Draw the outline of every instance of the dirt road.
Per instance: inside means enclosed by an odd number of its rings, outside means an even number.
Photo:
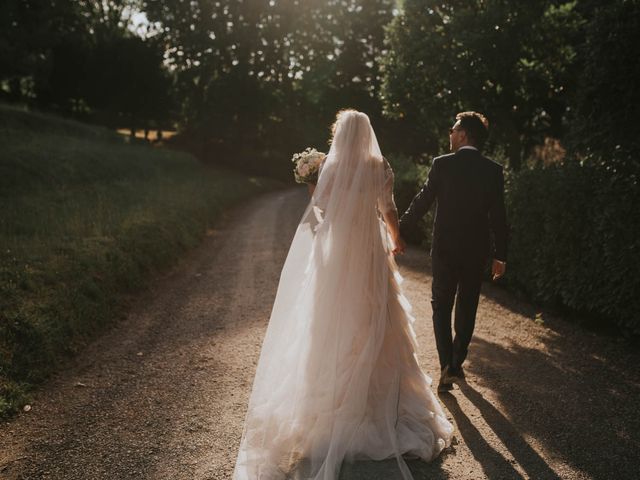
[[[230,212],[214,231],[170,273],[158,279],[136,301],[129,314],[108,333],[87,347],[70,365],[40,389],[30,411],[0,426],[0,479],[230,479],[254,372],[282,265],[307,195],[302,188],[266,194]],[[483,289],[475,335],[468,359],[468,385],[440,397],[456,429],[455,444],[434,463],[411,462],[416,479],[633,479],[640,478],[640,354],[618,339],[594,335],[535,309],[489,283]],[[426,373],[437,380],[437,359],[431,327],[429,297],[431,279],[427,254],[414,248],[398,260],[405,280],[402,288],[413,305],[420,348],[419,358]],[[344,466],[342,480],[394,480],[394,461]]]

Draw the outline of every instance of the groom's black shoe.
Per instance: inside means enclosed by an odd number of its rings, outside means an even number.
[[[464,372],[462,366],[460,366],[456,368],[449,368],[447,372],[447,375],[450,382],[455,383],[466,382],[466,380]]]
[[[441,370],[441,374],[439,382],[437,389],[438,392],[447,392],[453,389],[453,384],[451,378],[449,374],[449,366],[447,365]]]

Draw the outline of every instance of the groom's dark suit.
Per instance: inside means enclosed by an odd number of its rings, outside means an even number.
[[[438,157],[434,159],[425,185],[413,200],[400,220],[401,235],[405,236],[415,229],[418,220],[424,216],[433,203],[437,202],[431,251],[433,276],[432,291],[432,302],[434,328],[441,369],[448,365],[454,370],[461,366],[466,357],[473,330],[484,268],[490,256],[498,260],[506,261],[507,231],[504,201],[504,179],[502,166],[483,156],[475,149],[463,148],[454,153]],[[456,304],[455,317],[455,340],[451,337],[451,316],[454,300]]]

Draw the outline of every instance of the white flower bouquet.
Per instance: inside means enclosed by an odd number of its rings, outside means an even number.
[[[294,154],[291,161],[296,165],[293,170],[296,183],[316,184],[318,179],[319,168],[327,155],[318,151],[314,148],[308,147],[302,152]]]

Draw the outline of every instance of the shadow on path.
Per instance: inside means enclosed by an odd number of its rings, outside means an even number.
[[[525,471],[533,478],[558,478],[522,436],[530,436],[547,451],[592,478],[610,478],[615,469],[617,479],[637,479],[638,452],[640,447],[640,417],[636,408],[640,401],[640,384],[638,377],[623,360],[637,364],[638,359],[630,355],[607,355],[607,338],[600,338],[591,343],[584,332],[575,332],[566,336],[550,331],[541,344],[532,348],[513,342],[508,344],[493,342],[479,336],[474,338],[471,349],[469,372],[482,372],[480,382],[494,392],[500,405],[500,411],[469,385],[461,385],[461,391],[480,411],[487,422]]]
[[[640,350],[606,329],[596,332],[539,307],[490,282],[484,282],[475,333],[469,350],[467,367],[472,385],[463,386],[460,391],[465,398],[458,397],[461,403],[471,402],[481,413],[487,423],[522,468],[521,472],[533,478],[554,479],[578,473],[580,478],[609,479],[615,470],[615,479],[637,479],[640,462],[640,374]],[[454,396],[441,397],[459,424],[460,431],[472,452],[489,477],[500,470],[494,465],[508,462],[490,446],[491,438],[483,439],[471,420],[463,413]],[[428,284],[431,276],[430,259],[426,252],[411,248],[397,262],[413,279]],[[522,478],[512,467],[514,478]],[[425,288],[425,295],[430,296],[430,288]]]
[[[558,475],[553,471],[545,460],[527,443],[520,433],[506,417],[476,390],[466,383],[460,384],[460,389],[465,396],[473,403],[480,412],[487,423],[510,452],[521,467],[523,468],[530,478],[559,479]]]
[[[454,418],[460,434],[474,457],[482,467],[484,472],[488,478],[515,479],[522,479],[523,477],[518,473],[510,462],[506,459],[487,442],[480,431],[475,427],[473,423],[461,409],[455,396],[450,393],[442,393],[440,398]]]

